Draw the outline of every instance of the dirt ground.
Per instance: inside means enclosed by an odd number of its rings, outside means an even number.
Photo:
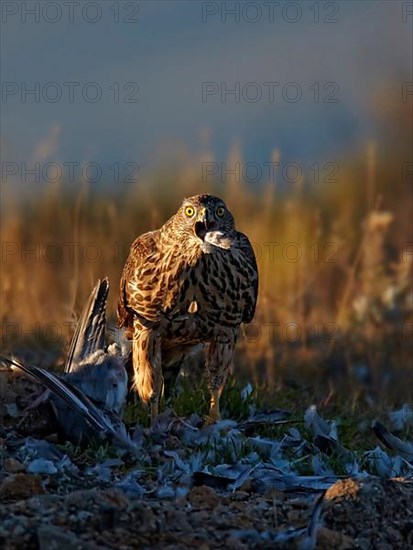
[[[276,535],[292,529],[306,528],[313,506],[309,499],[289,496],[276,492],[262,496],[253,493],[246,487],[228,495],[221,495],[211,487],[203,486],[193,487],[185,497],[174,499],[143,498],[134,500],[125,497],[121,491],[113,489],[96,489],[76,490],[64,495],[50,494],[42,488],[40,477],[17,474],[4,478],[1,488],[0,521],[0,546],[7,549],[30,548],[86,548],[151,548],[174,549],[200,548],[204,550],[216,548],[265,548],[274,547]],[[327,492],[324,499],[321,524],[317,533],[317,548],[324,549],[377,548],[384,549],[413,547],[413,482],[369,478],[362,482],[349,479],[337,482]],[[277,542],[277,547],[298,548],[304,536],[285,542]]]
[[[0,426],[0,547],[7,549],[86,549],[109,548],[171,549],[260,548],[380,549],[413,548],[413,478],[384,479],[366,474],[354,477],[336,476],[326,490],[291,489],[260,483],[250,477],[232,486],[216,482],[225,478],[178,472],[193,458],[191,446],[183,456],[177,455],[183,444],[175,431],[163,436],[151,434],[142,450],[142,460],[139,466],[125,459],[102,457],[92,450],[81,454],[71,454],[67,461],[67,449],[50,436],[47,441],[18,432],[17,425],[28,394],[33,388],[31,383],[20,377],[12,382],[8,373],[1,384],[2,407],[2,422]],[[42,456],[40,472],[35,473],[33,456]],[[134,480],[124,481],[130,472],[138,474]],[[37,455],[28,456],[28,449],[36,448]],[[25,448],[26,458],[21,454]]]

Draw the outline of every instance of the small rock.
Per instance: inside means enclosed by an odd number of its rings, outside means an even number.
[[[303,514],[300,510],[290,509],[287,514],[289,524],[291,524],[295,526],[296,527],[305,527],[307,521]]]
[[[325,495],[325,500],[330,500],[342,497],[352,498],[356,499],[360,490],[360,482],[356,481],[350,478],[348,479],[340,480],[330,486]]]
[[[39,545],[40,550],[97,550],[98,546],[81,540],[73,534],[55,526],[51,525],[45,525],[38,528],[37,532]]]
[[[220,499],[218,495],[213,488],[208,486],[202,485],[192,488],[187,497],[192,506],[199,509],[204,508],[208,508],[212,509],[216,507],[219,503]]]
[[[0,486],[0,500],[9,500],[16,499],[14,500],[24,499],[34,495],[38,495],[44,493],[40,477],[35,475],[29,475],[20,473],[18,474],[13,474],[4,479]]]
[[[164,485],[160,487],[159,487],[157,491],[156,492],[156,496],[161,499],[175,498],[175,492],[173,488],[169,485]]]
[[[324,549],[329,549],[333,548],[341,550],[348,550],[356,548],[356,542],[350,537],[344,534],[327,528],[322,527],[318,530],[317,537],[317,548]]]
[[[17,418],[19,415],[19,410],[16,404],[14,403],[6,403],[5,407],[6,409],[7,414],[12,418]]]
[[[247,546],[238,539],[235,537],[230,536],[225,540],[225,544],[226,548],[230,549],[239,550],[246,550]]]
[[[17,473],[21,472],[25,470],[25,466],[20,462],[17,460],[13,458],[10,457],[5,459],[4,464],[4,470],[9,473]]]

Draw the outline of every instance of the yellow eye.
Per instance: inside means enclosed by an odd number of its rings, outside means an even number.
[[[216,212],[218,216],[218,217],[222,217],[224,215],[225,211],[224,207],[221,206],[217,208]]]
[[[195,211],[194,207],[190,206],[186,206],[185,209],[185,215],[190,218],[194,216],[195,212]]]

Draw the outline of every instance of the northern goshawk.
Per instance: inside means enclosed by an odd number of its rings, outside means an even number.
[[[231,365],[240,325],[251,321],[255,311],[258,288],[258,269],[253,249],[247,237],[235,228],[234,218],[222,200],[214,196],[203,194],[185,199],[177,212],[160,229],[142,234],[133,243],[121,277],[118,316],[119,326],[126,328],[128,337],[132,340],[132,358],[134,373],[134,385],[143,401],[151,403],[152,419],[157,415],[163,381],[162,368],[182,359],[195,346],[202,344],[205,349],[205,367],[211,398],[209,421],[214,422],[220,417],[219,400]]]

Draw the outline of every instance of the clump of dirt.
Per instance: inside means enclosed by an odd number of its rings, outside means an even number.
[[[324,508],[324,521],[331,529],[347,535],[353,539],[358,548],[366,549],[375,548],[402,548],[413,547],[413,480],[395,479],[383,479],[370,477],[362,481],[349,479],[335,483],[326,493]]]

